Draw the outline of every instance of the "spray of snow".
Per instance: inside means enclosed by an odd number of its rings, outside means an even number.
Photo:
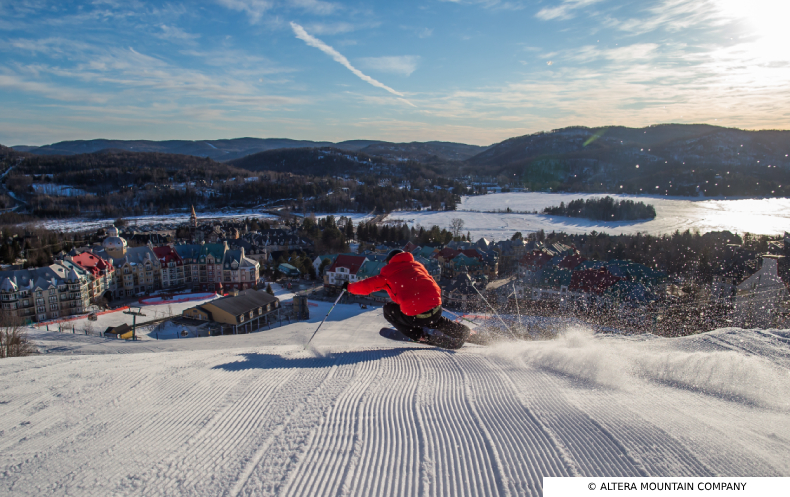
[[[768,408],[789,410],[790,385],[776,379],[789,376],[787,371],[758,356],[746,355],[735,351],[709,350],[694,350],[692,340],[677,339],[629,339],[612,340],[599,338],[589,329],[577,326],[569,328],[554,340],[516,343],[512,342],[501,342],[490,348],[490,354],[511,359],[539,369],[549,371],[606,388],[635,392],[646,383],[661,384],[729,400]]]

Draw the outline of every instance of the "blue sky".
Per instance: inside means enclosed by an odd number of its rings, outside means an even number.
[[[91,2],[0,0],[0,144],[48,144],[61,140],[103,138],[134,139],[209,139],[251,136],[322,140],[377,139],[396,141],[445,140],[485,145],[528,133],[573,125],[644,125],[667,122],[701,122],[752,129],[790,128],[790,6],[786,0],[648,0],[631,2],[607,0],[445,0],[358,2],[314,0],[195,0],[189,3],[101,0]]]

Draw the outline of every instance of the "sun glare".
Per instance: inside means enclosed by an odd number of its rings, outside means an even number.
[[[743,23],[744,32],[737,35],[754,37],[755,41],[749,53],[757,58],[773,60],[790,60],[790,53],[787,49],[790,44],[790,31],[788,24],[790,17],[790,2],[783,0],[717,0],[716,3],[723,16],[727,19]]]

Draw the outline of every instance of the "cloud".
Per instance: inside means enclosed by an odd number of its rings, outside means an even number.
[[[405,25],[401,25],[400,28],[404,30],[409,31],[415,34],[418,38],[423,39],[431,37],[433,33],[434,29],[425,27],[421,28]]]
[[[273,7],[273,2],[268,0],[216,0],[219,4],[224,6],[229,9],[247,13],[250,19],[250,23],[255,24],[260,20],[264,13]]]
[[[547,7],[542,9],[535,15],[538,19],[545,20],[553,20],[558,19],[563,20],[573,17],[574,11],[581,8],[597,3],[602,0],[563,0],[560,5],[553,7]]]
[[[521,10],[526,8],[526,3],[520,0],[508,2],[509,1],[493,0],[441,0],[439,1],[450,3],[470,5],[478,5],[484,8],[502,10]]]
[[[408,76],[415,71],[419,60],[419,56],[405,55],[407,56],[393,56],[373,57],[363,58],[359,59],[364,66],[368,68],[376,71],[397,74]]]
[[[321,0],[290,0],[289,2],[291,6],[297,7],[317,15],[328,15],[333,13],[339,9],[339,5]]]
[[[405,99],[403,93],[399,92],[380,82],[366,75],[351,65],[347,58],[338,52],[333,48],[322,41],[308,34],[303,27],[293,22],[289,22],[297,38],[302,40],[309,46],[317,48],[331,57],[331,58],[345,67],[362,80],[376,87],[381,88],[398,97],[404,102],[414,107],[412,103]]]
[[[169,26],[165,24],[158,25],[162,32],[154,34],[159,38],[174,41],[191,42],[200,37],[199,35],[189,33],[175,26]]]
[[[311,31],[312,32],[319,35],[330,35],[341,34],[355,31],[359,27],[347,22],[335,22],[333,23],[313,23],[308,26]]]

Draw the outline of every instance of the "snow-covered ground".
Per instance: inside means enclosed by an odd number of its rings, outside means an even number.
[[[104,218],[100,219],[94,218],[71,218],[69,219],[56,219],[32,223],[37,226],[50,230],[69,232],[75,232],[95,230],[113,225],[116,219]],[[211,220],[225,220],[250,218],[261,219],[278,219],[274,215],[262,212],[256,209],[223,209],[215,211],[195,213],[200,221]],[[164,215],[153,215],[124,217],[130,227],[160,224],[171,224],[175,225],[189,222],[191,212],[183,212]]]
[[[790,476],[790,351],[790,332],[728,329],[680,339],[592,335],[583,329],[571,329],[556,341],[504,343],[487,347],[468,345],[454,352],[384,339],[377,332],[385,324],[380,309],[339,304],[314,339],[315,349],[304,351],[303,346],[332,304],[319,301],[307,321],[248,335],[133,342],[39,331],[31,332],[44,353],[40,356],[0,360],[0,494],[26,495],[541,495],[541,477],[554,475],[659,476]]]
[[[759,199],[715,200],[699,198],[620,195],[612,197],[644,202],[655,206],[657,216],[654,220],[642,221],[601,222],[578,218],[529,214],[518,214],[475,212],[505,210],[509,207],[515,211],[541,211],[546,207],[557,206],[575,199],[597,198],[607,196],[602,194],[503,193],[468,197],[463,197],[457,211],[434,212],[430,211],[406,212],[394,212],[386,220],[404,220],[411,226],[420,225],[427,227],[437,225],[448,229],[453,218],[461,218],[465,221],[464,232],[470,231],[474,240],[481,237],[498,240],[510,238],[517,230],[525,234],[543,229],[547,232],[558,231],[569,233],[588,233],[594,230],[611,234],[634,234],[638,232],[653,234],[671,233],[676,230],[697,229],[702,233],[711,231],[728,230],[739,233],[780,234],[790,230],[790,199],[784,198]]]
[[[157,330],[155,325],[149,325],[145,323],[170,317],[178,317],[185,310],[217,298],[216,294],[203,293],[199,294],[178,295],[173,298],[183,301],[178,302],[156,303],[157,297],[152,297],[145,300],[154,304],[143,304],[135,303],[130,305],[138,309],[145,315],[136,317],[137,330],[136,334],[140,340],[155,340],[163,338],[172,338],[173,333],[168,333],[163,330]],[[123,312],[123,308],[116,311],[98,315],[96,321],[90,321],[85,314],[77,319],[64,320],[60,325],[63,329],[63,333],[53,333],[53,337],[56,341],[67,340],[64,335],[74,336],[85,335],[96,337],[101,337],[106,329],[124,324],[133,325],[133,316]],[[48,329],[53,331],[58,330],[59,324],[55,323],[37,325],[39,329],[44,331]]]
[[[58,219],[36,222],[36,226],[51,230],[73,232],[89,231],[111,226],[117,220],[108,218],[99,219],[91,218],[74,218],[70,219]],[[224,221],[249,218],[272,220],[276,220],[280,217],[255,209],[229,209],[209,212],[196,212],[199,221],[213,220]],[[149,215],[128,217],[124,218],[131,227],[161,224],[166,225],[177,225],[189,222],[191,212],[164,215]],[[356,223],[374,218],[373,214],[343,212],[345,213],[332,213],[338,219],[343,216],[350,218]],[[314,213],[315,217],[319,218],[328,217],[330,213]]]

